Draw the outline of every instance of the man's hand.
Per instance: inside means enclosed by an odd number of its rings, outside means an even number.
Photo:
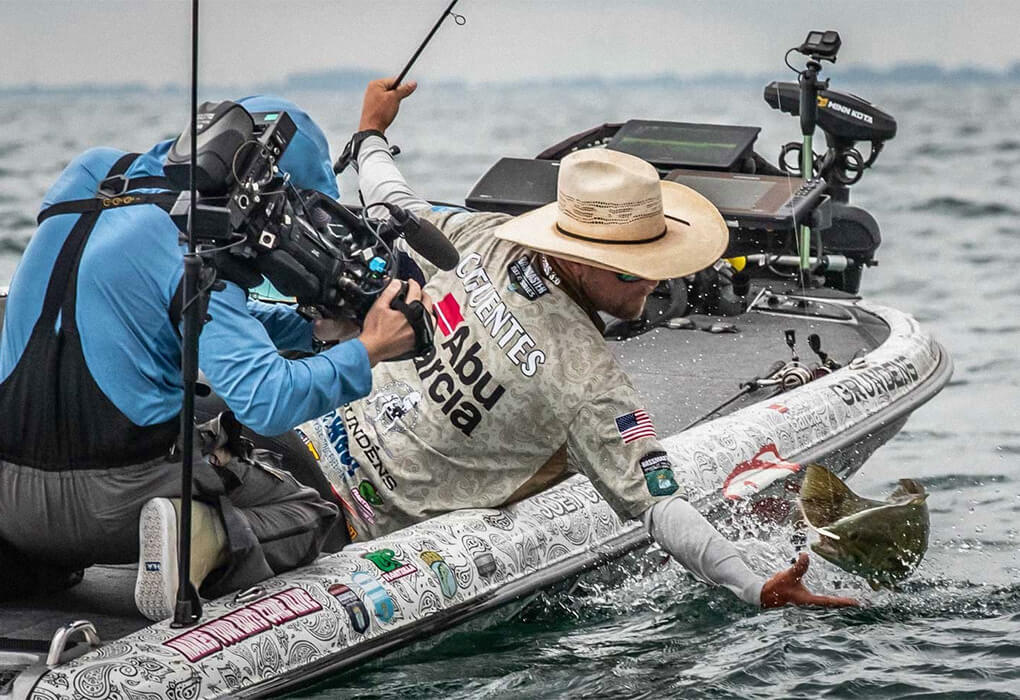
[[[808,568],[809,562],[808,554],[802,552],[793,566],[776,574],[765,583],[761,592],[761,607],[766,608],[780,607],[790,604],[801,606],[808,605],[827,607],[836,607],[859,606],[858,602],[850,598],[820,595],[813,594],[804,585],[801,580]]]
[[[370,309],[364,321],[362,332],[359,337],[368,352],[370,364],[374,367],[378,362],[397,357],[412,350],[415,346],[415,335],[414,330],[402,312],[391,308],[390,303],[399,291],[401,284],[399,280],[392,280]],[[405,301],[409,304],[417,300],[422,302],[428,313],[432,314],[432,301],[415,280],[408,280],[408,288]]]
[[[395,81],[396,77],[391,77],[373,81],[369,83],[364,94],[362,112],[358,131],[377,130],[384,133],[394,120],[399,109],[400,102],[411,94],[417,88],[417,83],[413,81],[402,84],[394,89],[391,87]]]

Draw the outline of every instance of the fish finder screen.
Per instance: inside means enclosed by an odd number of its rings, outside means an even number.
[[[725,179],[685,174],[680,182],[698,192],[711,201],[718,209],[725,210],[754,211],[763,209],[760,204],[767,194],[772,191],[775,183],[768,181],[736,179]]]
[[[632,120],[623,125],[609,144],[609,148],[634,155],[657,166],[670,169],[680,167],[695,167],[728,170],[749,151],[759,132],[758,127],[753,127]]]

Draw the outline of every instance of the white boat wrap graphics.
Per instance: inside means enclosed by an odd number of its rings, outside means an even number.
[[[205,603],[202,624],[183,630],[170,629],[169,622],[159,623],[49,669],[28,669],[42,674],[28,695],[41,699],[67,698],[179,699],[268,695],[338,670],[417,637],[433,633],[643,544],[647,538],[638,522],[621,522],[583,477],[576,476],[536,496],[502,510],[470,510],[447,514],[324,558],[313,565],[264,582],[262,590],[241,600],[229,597]],[[707,512],[729,501],[752,500],[769,486],[799,472],[798,460],[816,459],[872,429],[875,417],[890,411],[906,414],[924,400],[910,398],[926,384],[946,381],[951,366],[944,350],[908,314],[858,301],[856,307],[884,319],[892,333],[876,350],[833,374],[664,440],[679,480],[686,485],[694,503]]]

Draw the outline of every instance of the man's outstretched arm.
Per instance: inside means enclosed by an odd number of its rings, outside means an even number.
[[[654,539],[683,566],[705,581],[728,589],[745,602],[761,607],[777,607],[789,604],[835,606],[855,605],[847,598],[814,595],[803,586],[801,579],[807,568],[807,558],[766,580],[748,567],[735,547],[685,499],[682,484],[678,483],[668,454],[655,435],[650,418],[640,406],[637,393],[611,357],[591,350],[592,364],[605,357],[604,361],[591,368],[591,385],[610,387],[598,394],[588,386],[582,389],[589,396],[568,429],[568,460],[589,478],[600,493],[621,517],[642,519]],[[629,428],[640,417],[646,430],[637,438]]]
[[[727,588],[745,602],[765,608],[780,607],[788,604],[833,607],[851,606],[858,604],[853,599],[833,596],[817,595],[810,592],[801,581],[808,568],[808,555],[803,552],[791,568],[778,573],[766,581],[747,566],[733,544],[719,533],[691,504],[681,497],[660,501],[645,512],[643,519],[654,539],[686,568],[707,582]]]

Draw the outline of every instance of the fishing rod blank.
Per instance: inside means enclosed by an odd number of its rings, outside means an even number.
[[[452,16],[456,24],[462,27],[466,22],[465,17],[452,12],[452,8],[456,5],[458,0],[452,0],[435,24],[401,71],[394,82],[388,89],[392,90],[399,86],[424,49],[431,40],[447,17]],[[354,137],[345,146],[342,152],[333,165],[333,174],[340,175],[352,163],[354,152]],[[398,146],[392,145],[389,149],[392,155],[396,156],[400,151]]]
[[[452,12],[453,8],[459,0],[452,0],[424,40],[419,46],[403,69],[399,74],[390,89],[394,89],[399,86],[424,49],[431,40],[447,17],[450,16],[454,17],[455,23],[462,26],[466,21],[462,15],[458,15]]]

